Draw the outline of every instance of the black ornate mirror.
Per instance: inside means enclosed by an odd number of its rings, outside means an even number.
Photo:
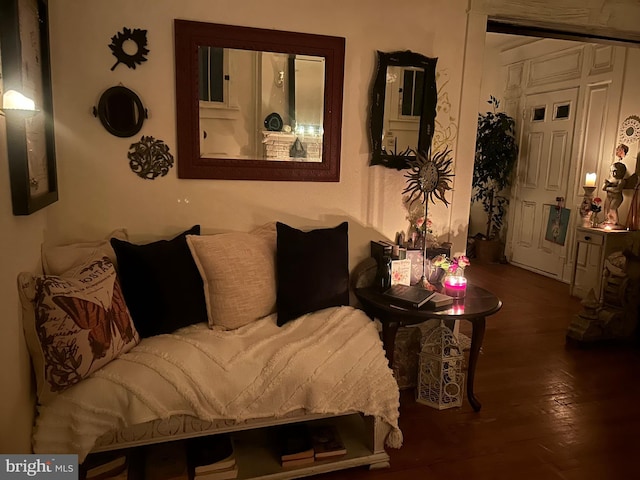
[[[138,95],[131,90],[123,86],[115,86],[108,89],[101,95],[97,109],[94,107],[93,111],[94,115],[98,117],[107,131],[113,135],[120,137],[130,137],[138,133],[141,129],[147,114]]]
[[[339,181],[345,38],[180,20],[175,20],[175,51],[177,126],[177,165],[179,178],[310,181]]]
[[[409,161],[416,158],[416,152],[430,152],[434,132],[437,100],[437,91],[435,77],[437,58],[431,58],[409,51],[401,51],[386,53],[378,51],[378,67],[372,92],[370,119],[370,131],[372,147],[371,165],[382,165],[389,168],[405,169],[410,167]]]

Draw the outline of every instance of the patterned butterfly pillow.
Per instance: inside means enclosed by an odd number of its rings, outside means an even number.
[[[133,324],[123,296],[113,263],[106,256],[93,256],[62,276],[45,275],[35,276],[29,273],[21,273],[17,279],[23,311],[23,326],[37,382],[38,402],[43,406],[59,393],[77,383],[105,365],[122,353],[129,350],[139,342],[139,336]]]

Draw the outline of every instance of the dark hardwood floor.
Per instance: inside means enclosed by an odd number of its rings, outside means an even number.
[[[440,480],[472,479],[565,480],[600,480],[638,477],[640,472],[640,348],[634,344],[579,348],[566,346],[565,336],[571,317],[581,309],[578,299],[569,297],[567,285],[509,265],[473,265],[466,270],[471,281],[496,293],[503,301],[503,310],[487,319],[487,327],[476,375],[475,392],[483,406],[481,412],[475,413],[465,398],[463,407],[439,411],[415,402],[413,389],[401,392],[400,425],[404,435],[404,446],[399,450],[389,449],[391,468],[376,471],[359,468],[317,476],[318,480],[352,479],[383,480],[433,479]],[[464,321],[460,331],[468,332]]]

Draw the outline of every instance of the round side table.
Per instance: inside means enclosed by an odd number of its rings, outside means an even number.
[[[394,305],[393,300],[383,295],[378,289],[373,287],[355,289],[355,295],[361,303],[363,309],[371,319],[378,318],[382,324],[382,331],[383,345],[390,365],[392,365],[396,333],[399,327],[421,323],[430,319],[453,320],[465,320],[470,322],[472,327],[472,333],[467,376],[467,396],[470,403],[476,412],[481,409],[481,404],[474,394],[474,382],[477,363],[485,332],[486,317],[495,313],[501,309],[502,303],[498,297],[485,289],[469,284],[464,299],[456,301],[451,305],[437,309],[431,308],[427,305],[417,309]]]

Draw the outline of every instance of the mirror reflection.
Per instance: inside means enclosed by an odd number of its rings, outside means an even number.
[[[101,95],[97,109],[94,108],[94,115],[98,117],[106,130],[113,135],[120,137],[130,137],[138,133],[141,129],[146,117],[146,110],[137,94],[131,90],[123,86],[115,86],[108,89]]]
[[[382,154],[415,156],[415,150],[418,144],[420,120],[422,109],[422,103],[424,84],[424,70],[415,67],[389,66],[387,69],[385,95],[384,119],[382,135]]]
[[[204,158],[258,159],[275,161],[322,162],[325,61],[324,57],[273,52],[204,46],[198,46],[198,66],[200,149],[200,156]]]
[[[437,95],[435,78],[436,58],[431,58],[409,51],[403,51],[386,53],[378,51],[378,67],[372,92],[371,115],[370,119],[372,150],[371,165],[382,165],[390,168],[401,169],[409,168],[409,162],[414,159],[418,151],[428,154],[430,150],[435,126]]]
[[[244,180],[315,181],[337,182],[340,178],[340,162],[345,38],[330,36],[199,22],[175,19],[175,50],[178,177]]]

